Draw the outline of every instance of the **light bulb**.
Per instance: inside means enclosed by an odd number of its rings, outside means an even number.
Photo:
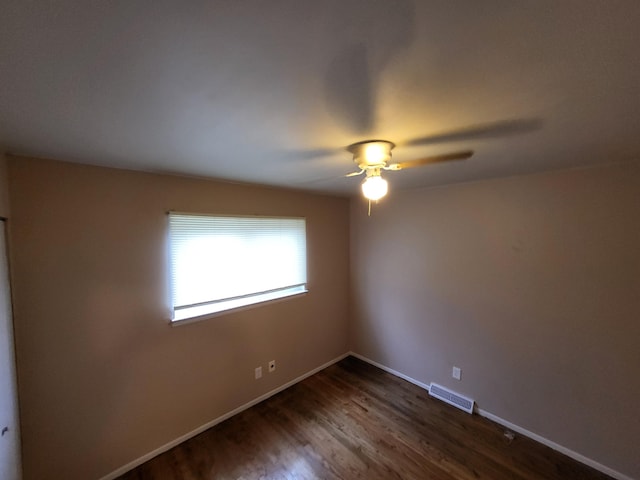
[[[366,178],[362,184],[362,190],[363,194],[367,199],[371,200],[376,201],[380,199],[386,195],[388,191],[388,182],[380,176],[378,175],[376,176],[370,176]]]

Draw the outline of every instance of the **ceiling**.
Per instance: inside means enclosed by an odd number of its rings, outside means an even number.
[[[346,145],[366,139],[381,138],[396,142],[394,162],[467,149],[476,151],[472,159],[387,174],[393,189],[437,185],[571,167],[640,160],[640,3],[636,0],[425,1],[399,0],[324,0],[166,1],[162,0],[58,1],[3,0],[0,22],[0,148],[9,153],[149,171],[175,173],[305,189],[341,195],[356,193],[361,179],[341,176],[355,169]]]

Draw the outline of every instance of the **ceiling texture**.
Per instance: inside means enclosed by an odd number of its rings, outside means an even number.
[[[348,195],[356,194],[361,177],[343,178],[356,168],[345,146],[365,139],[386,139],[396,143],[393,160],[402,162],[427,156],[470,149],[476,152],[471,159],[386,174],[392,189],[424,187],[565,168],[640,160],[640,0],[440,0],[235,0],[219,1],[111,0],[71,1],[3,0],[0,15],[0,149],[8,153],[138,170],[191,175]]]

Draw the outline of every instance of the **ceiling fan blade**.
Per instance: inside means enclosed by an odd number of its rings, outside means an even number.
[[[354,134],[363,135],[371,131],[374,120],[374,82],[367,49],[364,43],[358,43],[340,52],[331,62],[324,81],[325,99],[328,110],[335,120],[341,124],[342,128]]]
[[[363,171],[365,170],[360,170],[360,171],[348,173],[349,174],[344,175],[344,177],[351,177],[360,175],[365,172]]]
[[[429,164],[468,159],[473,155],[473,151],[463,151],[447,154],[428,157],[412,161],[395,163],[391,164],[387,167],[390,170],[399,170],[427,165]]]
[[[471,126],[454,131],[444,132],[419,138],[416,138],[400,143],[404,146],[418,146],[459,141],[482,139],[489,139],[529,133],[538,130],[542,128],[543,122],[539,119],[512,119],[510,120],[500,121],[491,123]]]
[[[320,147],[316,148],[295,150],[285,150],[277,152],[282,159],[288,162],[294,161],[298,163],[305,161],[323,160],[327,157],[345,152],[343,147],[327,147],[329,148]]]

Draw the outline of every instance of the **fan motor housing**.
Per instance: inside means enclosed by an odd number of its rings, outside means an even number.
[[[376,168],[384,167],[391,158],[391,150],[395,147],[394,143],[384,140],[368,140],[350,145],[347,150],[353,154],[353,161],[362,169]]]

